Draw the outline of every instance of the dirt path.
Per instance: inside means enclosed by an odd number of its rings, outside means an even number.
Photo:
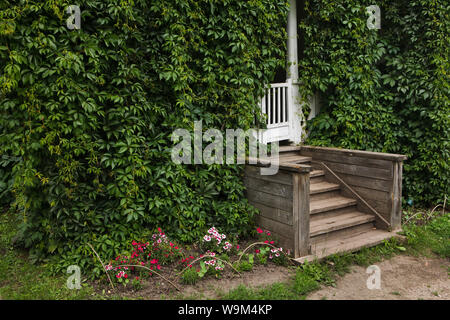
[[[400,255],[376,264],[381,270],[381,289],[368,290],[366,282],[370,275],[366,273],[366,268],[353,266],[350,273],[337,280],[336,287],[325,287],[309,295],[308,299],[315,300],[319,299],[336,300],[377,300],[381,299],[394,300],[413,300],[422,299],[429,300],[433,299],[446,300],[450,300],[450,261],[436,258],[413,257]]]

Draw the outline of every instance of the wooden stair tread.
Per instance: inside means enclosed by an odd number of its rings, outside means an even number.
[[[310,188],[310,194],[315,194],[322,193],[330,191],[339,190],[341,185],[332,183],[325,181],[321,181],[323,182],[316,182],[318,183],[312,182],[311,181]]]
[[[314,170],[310,172],[310,178],[322,176],[326,175],[324,174],[326,173],[322,170]]]
[[[286,157],[280,156],[279,162],[280,160],[280,163],[307,163],[311,161],[313,159],[310,157],[306,157],[298,155],[295,155],[291,156],[284,156]]]
[[[390,232],[383,230],[374,229],[342,239],[338,239],[328,242],[320,243],[312,247],[312,254],[307,256],[301,257],[295,260],[296,262],[301,263],[308,261],[321,260],[333,254],[358,251],[364,247],[370,247],[375,246],[381,243],[385,240],[395,237],[402,237],[397,234],[400,231],[394,232]]]
[[[331,197],[327,199],[318,200],[314,200],[310,202],[310,214],[314,214],[347,207],[352,206],[357,204],[357,200],[340,196],[334,196],[336,197]]]
[[[371,222],[375,220],[374,216],[357,211],[346,213],[337,216],[329,217],[325,217],[318,219],[310,221],[310,236],[312,237],[331,232],[367,223]]]
[[[302,149],[301,148],[300,146],[280,146],[279,149],[279,153],[290,152],[298,152]]]

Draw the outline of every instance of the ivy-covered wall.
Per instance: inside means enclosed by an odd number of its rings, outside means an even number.
[[[91,242],[102,257],[109,258],[117,254],[122,244],[143,237],[158,226],[175,239],[186,241],[198,239],[204,230],[214,225],[231,234],[244,235],[252,226],[253,211],[244,196],[239,166],[174,165],[171,160],[171,133],[178,128],[193,130],[194,121],[202,119],[204,128],[250,128],[257,108],[257,98],[271,79],[276,68],[285,64],[286,41],[285,26],[288,9],[287,0],[207,0],[203,1],[181,0],[79,0],[13,1],[0,1],[0,154],[6,157],[14,179],[12,189],[22,221],[18,242],[31,249],[32,257],[38,259],[55,254],[61,267],[75,263],[82,267],[94,260],[87,243]],[[77,4],[81,10],[81,30],[68,30],[65,7]]]
[[[449,62],[450,6],[449,1],[435,0],[360,1],[356,0],[305,0],[303,18],[300,24],[300,33],[303,38],[304,52],[300,64],[300,76],[304,85],[303,92],[305,96],[318,92],[321,97],[321,114],[309,122],[309,144],[404,154],[409,157],[404,166],[403,196],[410,204],[427,205],[442,202],[450,190],[450,150]],[[366,7],[377,4],[381,10],[381,29],[368,29]]]

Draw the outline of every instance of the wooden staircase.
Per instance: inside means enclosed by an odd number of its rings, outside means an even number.
[[[280,164],[298,164],[309,165],[313,168],[310,174],[310,228],[309,232],[311,249],[310,250],[310,255],[299,258],[295,260],[300,263],[317,259],[319,260],[336,253],[356,251],[364,247],[374,246],[381,243],[384,240],[397,236],[396,233],[375,228],[375,215],[360,211],[357,206],[358,200],[343,195],[342,186],[327,179],[325,170],[318,165],[312,162],[312,158],[299,155],[297,147],[285,147],[280,149]]]

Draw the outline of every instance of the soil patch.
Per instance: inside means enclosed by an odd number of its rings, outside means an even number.
[[[336,287],[325,287],[309,295],[307,299],[318,300],[316,299],[339,300],[415,300],[419,299],[432,300],[450,300],[450,261],[445,259],[419,257],[414,257],[403,255],[399,255],[390,259],[376,264],[381,270],[381,289],[368,290],[366,282],[370,275],[366,273],[366,268],[355,266],[351,267],[351,272],[337,280]]]

